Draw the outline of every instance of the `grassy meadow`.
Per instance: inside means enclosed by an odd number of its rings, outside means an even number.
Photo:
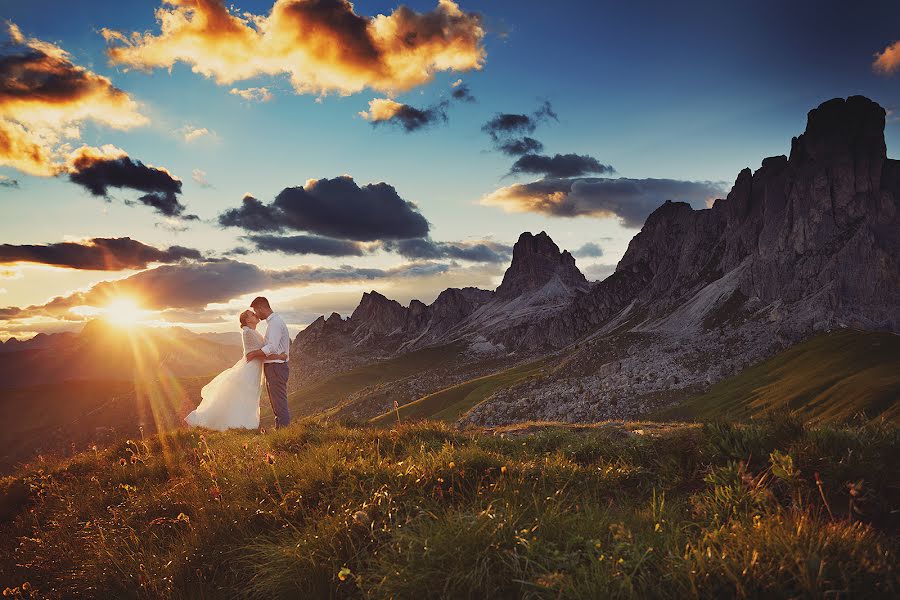
[[[783,415],[746,424],[523,425],[490,432],[459,430],[439,422],[406,423],[394,428],[359,427],[304,421],[280,431],[219,433],[183,430],[94,450],[57,462],[34,462],[0,482],[0,586],[7,597],[199,598],[685,598],[697,597],[796,598],[896,597],[898,591],[898,519],[900,438],[896,429],[879,422],[809,428]]]

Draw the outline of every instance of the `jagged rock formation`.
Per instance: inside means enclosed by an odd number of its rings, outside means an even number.
[[[741,170],[730,193],[708,209],[694,210],[686,203],[666,202],[650,215],[610,277],[590,286],[568,252],[561,252],[546,234],[523,234],[515,245],[512,263],[496,292],[448,290],[430,307],[414,301],[407,309],[374,293],[368,294],[348,321],[316,322],[298,336],[294,350],[312,353],[328,331],[321,347],[371,359],[376,349],[385,355],[453,341],[465,341],[471,348],[518,356],[558,354],[558,366],[543,377],[496,393],[468,416],[481,425],[535,418],[586,420],[637,415],[696,391],[814,333],[844,326],[900,332],[900,163],[887,158],[884,137],[885,111],[871,100],[858,96],[831,100],[809,112],[806,132],[792,140],[791,155],[766,158],[758,170]]]
[[[491,353],[506,352],[519,348],[546,347],[550,341],[537,339],[537,332],[527,333],[529,323],[542,322],[566,308],[575,296],[588,291],[588,283],[569,251],[561,251],[544,231],[536,235],[526,232],[521,235],[513,250],[512,262],[496,292],[471,287],[446,289],[429,306],[414,299],[407,308],[375,291],[363,294],[360,304],[346,321],[335,313],[327,321],[322,316],[299,334],[292,345],[292,355],[298,356],[295,383],[303,384],[359,363],[429,346],[465,341],[473,351]]]

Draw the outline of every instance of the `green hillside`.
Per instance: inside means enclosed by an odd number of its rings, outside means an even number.
[[[292,413],[299,415],[313,415],[324,411],[335,406],[351,394],[370,386],[382,384],[418,373],[439,365],[447,365],[455,361],[459,355],[460,347],[454,344],[429,348],[408,353],[386,360],[364,365],[338,374],[318,383],[300,388],[290,394],[289,401]]]
[[[400,418],[414,420],[427,419],[454,422],[466,412],[484,400],[487,396],[501,388],[509,386],[531,375],[539,373],[546,361],[541,360],[470,380],[425,396],[399,408]],[[382,425],[389,424],[397,420],[397,411],[391,411],[372,419],[371,423]]]
[[[870,418],[881,417],[895,423],[900,422],[900,336],[888,333],[842,330],[818,336],[799,344],[712,386],[707,392],[654,415],[661,420],[674,419],[709,420],[745,420],[758,417],[772,410],[787,410],[810,422],[842,422],[861,413]]]

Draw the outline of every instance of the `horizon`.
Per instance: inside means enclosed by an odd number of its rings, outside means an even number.
[[[560,248],[569,250],[590,281],[610,275],[648,213],[667,200],[686,201],[696,210],[727,194],[741,168],[757,169],[765,157],[788,154],[791,138],[803,132],[807,112],[830,98],[864,94],[888,110],[885,139],[889,149],[900,141],[895,107],[900,50],[890,24],[900,15],[900,7],[875,4],[866,12],[835,2],[817,3],[814,27],[803,2],[784,8],[778,23],[763,20],[765,6],[725,7],[707,3],[677,8],[658,1],[649,9],[611,5],[566,12],[539,3],[411,2],[407,12],[392,2],[341,8],[365,33],[336,25],[322,34],[327,43],[342,42],[346,54],[323,56],[300,40],[285,38],[291,25],[278,10],[289,2],[248,2],[226,15],[242,33],[227,42],[234,55],[215,56],[204,43],[221,32],[196,30],[180,5],[156,2],[115,12],[113,2],[98,0],[56,10],[22,4],[8,6],[0,118],[1,132],[22,145],[0,153],[0,190],[7,210],[0,256],[0,340],[79,330],[88,320],[114,312],[137,323],[184,327],[197,333],[237,331],[233,319],[255,295],[267,295],[295,334],[321,314],[350,314],[364,292],[374,290],[407,306],[413,298],[429,304],[447,287],[496,288],[509,262],[512,245],[522,231],[547,231]],[[442,27],[441,39],[415,46],[415,68],[398,69],[396,44],[382,32],[392,26],[424,35],[423,13]],[[249,39],[261,49],[255,61],[240,61]],[[156,10],[165,10],[178,30],[161,30]],[[27,59],[24,71],[14,69],[13,60]],[[38,74],[53,73],[37,89]]]

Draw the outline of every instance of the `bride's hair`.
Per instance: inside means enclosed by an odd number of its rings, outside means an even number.
[[[247,326],[247,320],[249,316],[254,314],[253,311],[252,311],[248,309],[244,311],[240,314],[239,319],[241,327]]]

